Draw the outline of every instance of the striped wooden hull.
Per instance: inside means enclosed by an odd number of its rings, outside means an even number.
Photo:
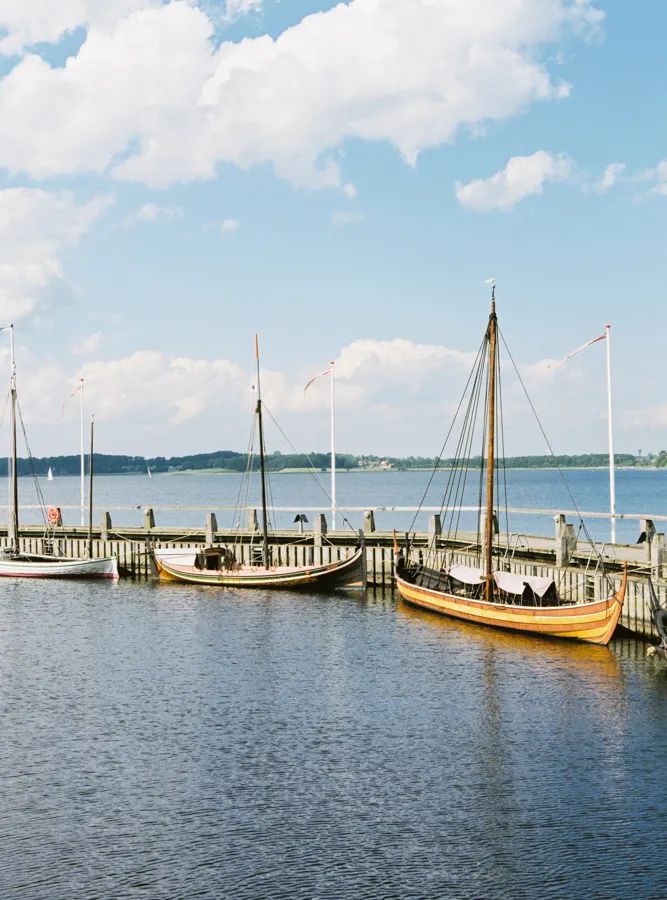
[[[610,597],[597,601],[565,606],[536,607],[513,605],[475,600],[416,585],[397,573],[396,580],[398,591],[404,600],[413,605],[448,616],[497,628],[534,634],[550,637],[584,641],[604,645],[609,642],[618,622],[624,602],[627,583],[627,569],[618,591]]]
[[[280,566],[265,568],[258,566],[245,566],[232,570],[203,570],[191,565],[184,565],[167,558],[155,556],[154,561],[161,579],[217,587],[253,588],[260,589],[331,589],[364,590],[366,586],[365,548],[360,547],[353,556],[344,560],[317,566]]]
[[[16,557],[6,556],[0,557],[0,577],[61,578],[107,578],[117,580],[119,577],[116,557],[109,557],[96,559],[64,558],[41,556],[20,555]]]

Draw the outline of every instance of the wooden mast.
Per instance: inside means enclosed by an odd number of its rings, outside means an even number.
[[[487,602],[492,602],[494,598],[493,563],[492,553],[494,529],[493,524],[493,517],[495,450],[495,404],[497,337],[497,321],[495,305],[495,282],[492,282],[491,308],[488,327],[489,353],[488,386],[487,458],[486,499],[486,512],[484,542],[485,570],[485,586],[484,597]]]
[[[14,327],[11,323],[8,327],[10,332],[10,351],[11,363],[10,388],[11,444],[10,448],[11,456],[11,515],[10,528],[14,554],[19,554],[18,489],[17,448],[17,405],[16,372],[14,346]]]
[[[89,474],[89,505],[88,538],[88,555],[89,559],[93,559],[93,486],[94,464],[94,420],[91,416],[90,439]]]
[[[257,388],[258,396],[256,410],[258,421],[260,466],[261,486],[262,518],[262,558],[263,564],[267,569],[269,565],[268,524],[267,516],[265,456],[262,414],[260,379],[259,350],[258,337],[256,334],[255,339],[257,374]]]

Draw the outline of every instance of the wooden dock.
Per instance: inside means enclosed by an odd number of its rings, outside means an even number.
[[[608,579],[617,586],[625,561],[629,566],[629,583],[621,623],[631,633],[642,638],[656,638],[650,612],[647,577],[650,573],[661,603],[667,601],[667,568],[661,552],[657,555],[650,542],[636,545],[602,545],[598,547],[600,557],[587,546],[578,543],[570,548],[566,565],[560,564],[558,539],[521,535],[504,559],[507,570],[522,574],[553,577],[556,582],[589,599],[601,598],[608,590]],[[235,544],[243,562],[249,562],[258,537],[217,530],[144,527],[121,527],[113,529],[98,528],[93,531],[93,557],[116,555],[121,577],[143,580],[153,577],[149,551],[151,547],[197,549],[212,543]],[[332,562],[347,555],[356,542],[356,535],[350,531],[329,533],[325,538],[312,532],[301,533],[292,530],[274,532],[271,536],[272,556],[277,564],[304,565]],[[49,551],[57,555],[86,556],[89,532],[83,527],[60,527],[53,538],[46,539],[43,526],[22,526],[20,538],[21,551],[31,553]],[[392,591],[393,567],[392,533],[375,531],[365,535],[369,587],[377,591]],[[470,549],[474,536],[463,536],[454,543],[432,534],[421,533],[411,535],[411,554],[423,554],[428,547],[435,547],[436,564],[455,562],[474,566],[477,557]],[[0,530],[0,549],[8,545],[7,530]],[[607,577],[601,575],[600,556],[604,561]],[[499,546],[506,543],[499,535]]]

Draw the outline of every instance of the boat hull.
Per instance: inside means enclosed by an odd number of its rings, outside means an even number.
[[[506,630],[525,632],[547,637],[584,641],[604,645],[609,642],[618,622],[624,602],[627,580],[626,571],[619,590],[610,597],[599,601],[563,606],[522,606],[475,600],[416,585],[397,573],[396,580],[398,590],[402,598],[412,605],[451,617]]]
[[[154,561],[161,579],[186,583],[222,587],[270,589],[330,589],[365,590],[366,583],[365,548],[361,547],[348,559],[317,566],[281,566],[265,568],[257,566],[244,566],[234,570],[201,570],[192,565],[182,564],[156,554]]]
[[[32,556],[26,555],[12,558],[0,558],[0,577],[61,578],[104,578],[117,580],[119,576],[116,556],[97,559],[68,558],[55,558],[44,556]]]

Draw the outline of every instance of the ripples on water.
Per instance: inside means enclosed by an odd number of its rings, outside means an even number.
[[[610,649],[556,643],[500,634],[413,611],[389,598],[219,591],[139,584],[93,585],[3,580],[0,610],[0,896],[15,898],[264,898],[584,897],[664,896],[666,676],[631,643],[615,642]]]

